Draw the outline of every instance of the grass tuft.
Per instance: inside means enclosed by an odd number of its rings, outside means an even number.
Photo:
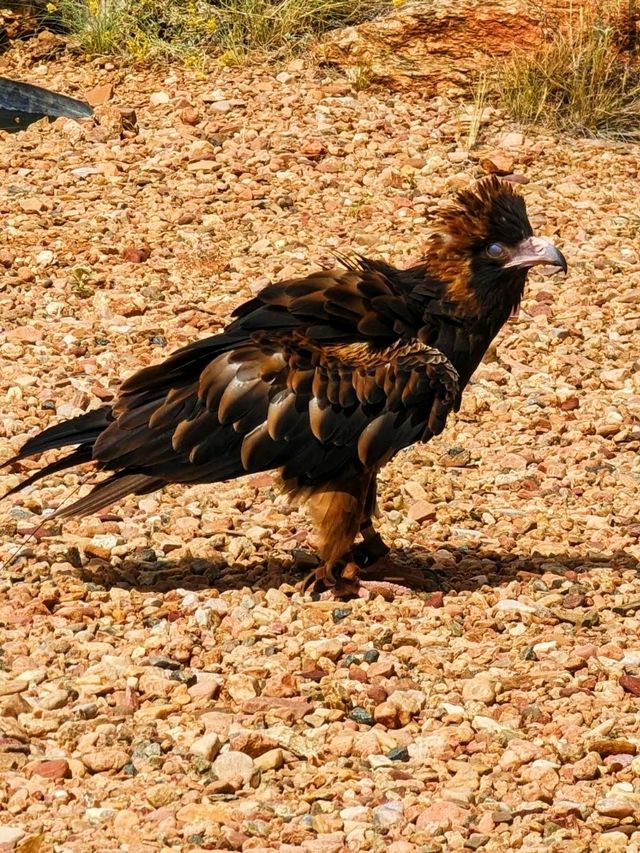
[[[625,38],[623,5],[593,1],[555,26],[545,25],[546,40],[536,52],[515,52],[496,75],[495,92],[502,105],[516,121],[526,125],[542,125],[572,134],[631,140],[640,139],[640,70],[630,54],[623,51],[622,44]]]
[[[73,36],[81,49],[88,55],[121,55],[134,60],[182,58],[192,65],[214,55],[225,65],[239,64],[250,52],[293,53],[303,48],[310,38],[334,28],[357,23],[369,19],[390,6],[389,0],[169,0],[52,0],[47,5],[47,13],[56,24]]]

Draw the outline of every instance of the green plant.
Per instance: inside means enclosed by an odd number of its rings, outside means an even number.
[[[71,281],[71,289],[79,298],[87,298],[94,294],[90,285],[94,275],[92,269],[88,266],[79,265],[70,271]]]
[[[506,62],[495,79],[495,92],[508,112],[518,121],[525,124],[540,124],[577,134],[623,139],[640,139],[640,72],[621,49],[621,24],[625,19],[620,6],[612,10],[611,6],[595,1],[568,16],[566,24],[553,28],[547,41],[534,52],[516,52]]]
[[[373,70],[369,64],[358,64],[345,69],[345,75],[348,80],[356,91],[363,91],[371,86],[374,76]]]
[[[206,56],[217,56],[224,65],[236,65],[253,51],[276,52],[298,50],[313,36],[335,27],[356,23],[373,16],[389,5],[388,0],[174,0],[168,3],[161,0],[52,0],[47,5],[47,14],[61,27],[74,36],[80,48],[88,54],[121,54],[138,61],[168,56],[182,58],[192,65]]]
[[[309,37],[337,27],[353,24],[373,16],[384,8],[381,0],[302,0],[215,0],[214,4],[220,29],[220,37],[226,49],[249,50],[261,49],[271,51],[306,41]]]
[[[134,60],[144,60],[157,57],[176,56],[187,59],[197,53],[214,47],[217,24],[210,4],[204,0],[163,4],[158,0],[54,0],[46,7],[61,27],[75,37],[78,46],[87,54],[122,54]]]

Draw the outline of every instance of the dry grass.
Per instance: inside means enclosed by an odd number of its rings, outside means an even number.
[[[512,55],[498,73],[495,83],[495,94],[513,118],[526,125],[539,124],[574,134],[623,139],[640,139],[640,71],[620,45],[626,40],[625,25],[631,13],[631,6],[594,2],[551,27],[543,18],[546,40],[536,53],[518,52]]]
[[[372,17],[390,5],[384,0],[174,0],[168,3],[161,0],[52,0],[47,5],[49,15],[56,23],[73,36],[81,49],[88,55],[123,55],[136,61],[166,57],[181,58],[192,64],[203,62],[207,57],[216,56],[225,64],[239,63],[251,52],[294,52],[302,48],[310,38],[335,27],[349,25]]]
[[[471,151],[477,144],[481,129],[483,117],[487,103],[489,92],[489,81],[486,73],[481,73],[478,80],[475,90],[473,108],[469,124],[468,134],[466,141],[466,148]]]

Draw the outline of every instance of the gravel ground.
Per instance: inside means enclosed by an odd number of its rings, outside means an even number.
[[[2,72],[101,101],[95,125],[63,119],[0,138],[0,382],[2,459],[39,428],[111,399],[123,375],[222,325],[230,309],[269,281],[329,263],[333,251],[354,249],[406,263],[420,255],[430,216],[441,200],[497,163],[520,174],[535,229],[558,240],[571,265],[566,279],[533,273],[520,317],[504,330],[441,438],[402,453],[381,475],[381,532],[407,560],[443,571],[452,588],[386,601],[314,602],[295,591],[291,552],[308,547],[306,519],[283,505],[268,474],[214,487],[174,488],[115,506],[102,516],[39,527],[43,513],[86,487],[86,475],[62,474],[0,506],[0,558],[21,554],[0,576],[0,850],[61,851],[257,850],[290,853],[485,851],[640,851],[640,551],[637,512],[640,483],[640,294],[638,146],[520,134],[488,109],[478,150],[465,152],[469,111],[415,92],[355,91],[339,75],[297,61],[275,68],[223,69],[206,79],[174,68],[160,73],[61,59],[32,62],[23,50],[5,53]],[[3,492],[33,466],[3,476]]]

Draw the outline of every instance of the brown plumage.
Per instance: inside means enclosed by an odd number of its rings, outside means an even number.
[[[387,550],[372,527],[377,471],[401,449],[442,432],[449,411],[459,408],[460,394],[494,336],[521,300],[528,267],[544,262],[567,269],[563,256],[547,242],[533,237],[522,198],[509,184],[490,177],[462,194],[443,213],[420,265],[400,271],[382,262],[362,258],[341,268],[271,285],[236,310],[235,318],[223,333],[193,343],[156,365],[140,370],[124,382],[115,403],[55,426],[28,440],[12,463],[52,448],[79,445],[73,452],[31,476],[27,482],[85,461],[112,473],[86,496],[56,514],[60,517],[93,513],[129,493],[144,494],[170,483],[209,483],[276,468],[291,499],[307,505],[316,528],[321,566],[316,576],[329,585],[342,567],[351,580],[355,574],[352,546],[359,531],[364,539],[360,552],[366,563]]]

